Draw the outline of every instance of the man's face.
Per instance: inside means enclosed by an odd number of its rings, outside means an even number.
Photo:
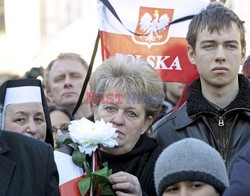
[[[238,72],[240,64],[244,61],[245,55],[245,48],[241,48],[240,36],[240,32],[236,24],[232,22],[232,28],[224,28],[219,31],[219,33],[215,30],[212,34],[206,29],[198,33],[197,38],[196,44],[195,51],[190,47],[188,49],[189,60],[194,64],[196,64],[198,71],[200,75],[202,86],[208,87],[214,87],[218,88],[226,86],[231,86],[229,85],[238,80]]]
[[[166,88],[167,98],[174,102],[178,103],[178,101],[180,98],[183,92],[185,85],[185,83],[173,82],[165,82]]]
[[[50,89],[47,93],[47,95],[52,102],[59,106],[65,106],[74,105],[77,103],[82,87],[84,81],[86,76],[87,71],[81,63],[75,60],[71,59],[60,59],[55,62],[52,67],[50,71],[49,81],[50,85]]]

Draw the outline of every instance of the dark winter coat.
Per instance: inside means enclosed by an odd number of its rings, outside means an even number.
[[[233,169],[231,177],[230,184],[229,188],[224,192],[223,196],[245,196],[250,195],[250,146],[247,147],[237,158],[234,166]]]
[[[23,135],[17,133],[5,131],[0,130],[0,196],[29,196],[33,195],[40,196],[59,196],[59,188],[58,190],[59,179],[57,169],[54,161],[53,150],[51,145],[45,143]]]
[[[163,148],[157,146],[155,141],[151,138],[145,135],[142,135],[139,140],[135,146],[130,152],[120,155],[112,155],[101,151],[102,162],[108,162],[109,168],[112,168],[112,174],[117,172],[122,171],[135,175],[139,181],[144,195],[154,196],[156,193],[154,185],[154,178],[153,176],[154,166],[157,159]]]
[[[219,109],[204,98],[201,92],[201,85],[199,79],[191,84],[188,90],[188,97],[186,103],[176,111],[166,116],[156,123],[153,128],[154,135],[158,144],[165,147],[178,140],[189,137],[200,139],[217,149],[221,154],[225,162],[229,176],[232,170],[232,167],[239,152],[247,146],[250,142],[250,82],[243,76],[239,74],[239,92],[235,99],[224,109]],[[229,139],[224,142],[224,147],[221,147],[221,143],[218,142],[218,136],[215,136],[215,130],[219,133],[226,133]]]

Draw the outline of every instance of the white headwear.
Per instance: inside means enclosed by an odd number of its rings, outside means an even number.
[[[2,122],[2,129],[4,129],[4,120],[6,109],[7,106],[11,104],[15,104],[31,102],[38,102],[42,103],[40,87],[36,86],[22,86],[18,87],[11,87],[6,89],[6,91],[3,109]]]

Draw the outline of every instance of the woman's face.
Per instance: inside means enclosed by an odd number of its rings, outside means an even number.
[[[94,114],[95,120],[99,120],[102,118],[105,122],[109,122],[113,124],[113,128],[114,126],[117,130],[118,136],[117,140],[119,145],[114,148],[102,148],[102,150],[108,152],[112,154],[122,154],[130,151],[134,146],[139,139],[140,135],[144,133],[152,122],[152,117],[146,118],[144,104],[128,104],[125,98],[118,102],[120,103],[115,102],[107,103],[102,102],[97,106],[94,107]]]
[[[163,191],[163,196],[218,196],[220,195],[213,186],[210,185],[206,183],[204,183],[200,181],[182,181],[184,182],[179,182],[172,185],[166,188],[164,192]]]
[[[68,134],[68,126],[70,122],[70,118],[63,112],[59,110],[54,110],[56,111],[52,111],[50,114],[51,121],[53,134],[54,139],[54,143],[56,140],[56,138],[60,135],[64,134]],[[56,143],[55,142],[54,144],[55,148],[56,147]]]
[[[46,128],[47,130],[46,124],[45,115],[43,110],[42,103],[33,102],[35,103],[28,102],[30,103],[9,104],[6,108],[4,124],[4,129],[7,130],[12,131],[43,141],[45,141],[46,133]]]

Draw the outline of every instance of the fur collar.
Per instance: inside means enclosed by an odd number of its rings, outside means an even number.
[[[201,92],[201,84],[200,79],[197,79],[190,85],[188,89],[187,106],[187,112],[189,116],[202,112],[209,112],[218,113],[218,110],[206,100],[203,96]],[[240,74],[239,75],[239,88],[240,86],[239,92],[235,99],[226,107],[227,111],[234,108],[246,108],[250,109],[250,83],[246,77]]]

